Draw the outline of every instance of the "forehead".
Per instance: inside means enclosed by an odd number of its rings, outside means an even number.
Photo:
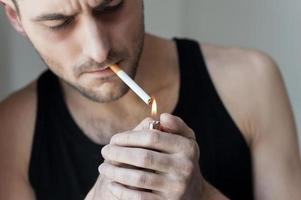
[[[112,1],[110,0],[22,0],[20,2],[24,11],[29,13],[30,14],[40,13],[47,12],[53,12],[53,11],[62,13],[66,13],[66,14],[80,11],[85,9],[92,8],[98,5],[104,3]]]

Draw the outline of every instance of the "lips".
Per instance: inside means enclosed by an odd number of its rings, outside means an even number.
[[[96,69],[85,72],[88,73],[95,73],[105,71],[111,68],[108,67],[110,66],[106,66],[106,67]]]
[[[90,78],[95,79],[95,78],[98,79],[104,79],[108,80],[108,78],[110,78],[114,76],[115,76],[115,74],[111,69],[109,66],[110,65],[106,65],[108,66],[96,68],[85,71],[82,75],[85,76],[90,79]]]

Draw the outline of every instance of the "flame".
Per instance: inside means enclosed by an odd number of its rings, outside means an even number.
[[[151,116],[154,117],[157,115],[157,103],[155,98],[152,98],[151,109]]]

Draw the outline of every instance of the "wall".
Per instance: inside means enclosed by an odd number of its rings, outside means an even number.
[[[301,15],[300,11],[301,5],[301,0],[290,0],[286,1],[280,0],[229,0],[225,1],[215,0],[188,0],[186,3],[187,9],[185,15],[183,24],[185,24],[182,35],[199,39],[200,41],[217,43],[228,45],[237,45],[245,47],[249,47],[263,50],[272,56],[277,62],[284,77],[289,93],[296,118],[298,129],[301,130],[301,61]],[[301,145],[301,139],[299,136],[299,141]]]
[[[40,59],[36,54],[33,48],[26,38],[19,35],[10,25],[7,20],[3,10],[1,8],[0,13],[0,100],[16,89],[20,88],[32,80],[39,75],[41,71],[45,69],[44,65]]]

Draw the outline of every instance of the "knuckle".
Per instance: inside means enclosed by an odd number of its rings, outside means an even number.
[[[133,195],[133,199],[136,200],[144,200],[145,199],[143,194],[140,192],[135,192]]]
[[[147,144],[150,145],[158,143],[160,140],[160,134],[159,134],[155,132],[150,132],[147,137]]]
[[[128,133],[126,134],[125,135],[124,140],[126,141],[123,141],[127,144],[129,144],[131,141],[131,136],[133,136],[129,133]]]
[[[146,151],[143,156],[143,158],[142,162],[143,166],[153,166],[154,162],[154,158],[152,153],[150,151]]]
[[[199,154],[199,148],[197,142],[195,140],[189,139],[188,143],[187,152],[189,157],[192,158],[197,157],[195,156]]]
[[[140,186],[145,186],[147,184],[148,178],[145,174],[140,174],[139,176],[138,174],[137,181],[137,185]]]

